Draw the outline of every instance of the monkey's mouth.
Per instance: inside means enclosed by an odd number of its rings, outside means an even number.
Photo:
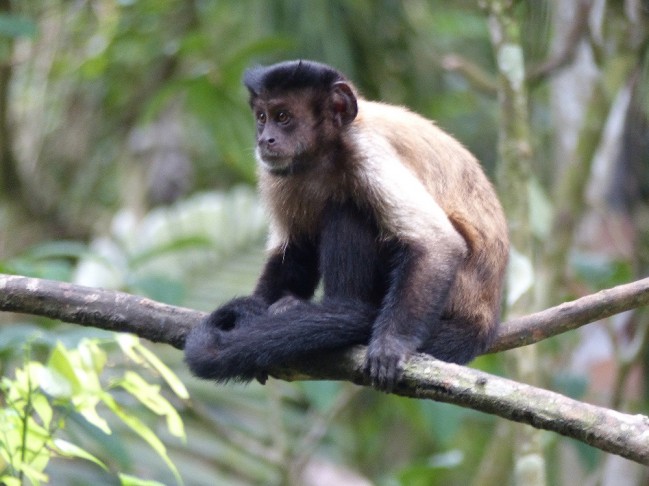
[[[262,151],[257,148],[256,157],[259,163],[265,168],[272,172],[283,171],[287,170],[290,166],[292,162],[292,158],[280,153],[269,151]]]

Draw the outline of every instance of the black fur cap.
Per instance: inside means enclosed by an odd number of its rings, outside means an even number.
[[[308,88],[327,91],[336,81],[346,81],[345,77],[339,72],[330,66],[312,61],[300,60],[282,62],[268,66],[256,66],[248,69],[244,74],[243,82],[252,96],[257,96],[263,91],[271,92],[276,91],[280,92]]]

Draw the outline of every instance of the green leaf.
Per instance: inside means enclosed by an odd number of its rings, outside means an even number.
[[[127,356],[137,364],[140,365],[144,364],[144,360],[135,350],[136,345],[139,344],[139,338],[132,334],[123,333],[119,333],[115,335],[115,339],[117,343],[120,347],[123,353]]]
[[[165,399],[160,395],[160,387],[157,385],[150,384],[143,379],[140,375],[132,371],[127,371],[122,379],[118,381],[118,385],[122,387],[153,412],[159,415],[165,414],[165,405],[161,402]]]
[[[9,389],[8,397],[8,401],[16,401],[20,400],[25,403],[27,402],[35,387],[37,387],[38,379],[38,367],[41,363],[31,363],[34,365],[23,369],[16,369],[15,374],[15,379],[12,385]]]
[[[0,484],[7,486],[21,486],[21,482],[18,478],[14,477],[11,477],[7,475],[3,475],[5,476],[0,476]]]
[[[48,366],[52,371],[57,373],[70,383],[73,392],[77,392],[82,388],[82,384],[79,380],[75,366],[74,359],[72,356],[72,352],[68,350],[60,343],[58,343],[52,352],[48,361]],[[87,386],[86,382],[83,386]]]
[[[152,352],[142,344],[137,336],[129,334],[117,334],[116,339],[117,343],[125,354],[136,363],[141,365],[146,363],[156,370],[167,383],[176,395],[183,399],[189,399],[189,394],[185,386],[179,378]]]
[[[77,410],[87,421],[109,436],[112,432],[107,422],[101,417],[99,415],[96,410],[96,406],[100,401],[98,397],[93,397],[91,398],[86,396],[79,403],[75,403]]]
[[[176,467],[168,456],[165,446],[155,433],[135,416],[128,413],[117,403],[111,395],[107,393],[102,393],[102,402],[129,427],[145,441],[161,457],[173,474],[179,484],[182,484],[182,480]]]
[[[156,481],[150,480],[146,480],[138,478],[133,476],[119,473],[120,482],[124,486],[165,486],[164,484]]]
[[[97,458],[88,452],[81,448],[69,442],[62,439],[54,439],[54,445],[58,453],[63,456],[67,457],[78,458],[90,461],[96,464],[105,470],[108,470],[107,466],[101,461]]]
[[[20,467],[20,469],[33,485],[38,485],[42,482],[46,483],[49,481],[49,477],[39,469],[33,467],[29,464],[23,463]]]
[[[189,394],[185,386],[173,371],[159,359],[156,355],[143,345],[139,343],[135,347],[140,354],[161,376],[179,398],[185,399],[189,399]]]
[[[40,418],[45,429],[49,429],[50,427],[53,416],[53,411],[49,401],[43,394],[37,393],[32,398],[32,406],[37,414]]]
[[[107,357],[106,353],[95,340],[87,339],[83,339],[80,343],[77,349],[80,358],[84,368],[90,372],[94,371],[97,376],[97,383],[99,383],[99,375],[103,370],[107,361]]]
[[[52,376],[57,376],[53,373],[58,373],[70,383],[72,388],[71,396],[74,407],[86,420],[107,434],[111,433],[108,423],[97,414],[96,407],[100,400],[100,395],[103,391],[99,378],[98,371],[102,371],[106,358],[104,352],[97,346],[96,342],[89,340],[83,340],[76,350],[68,350],[60,343],[55,347],[48,361],[48,366],[52,372]]]
[[[117,383],[120,385],[150,410],[160,416],[166,417],[168,430],[176,437],[185,438],[183,422],[178,413],[168,400],[161,395],[159,386],[147,383],[143,378],[133,371],[127,371],[123,379]]]
[[[17,451],[22,447],[22,422],[17,412],[12,409],[0,409],[0,457],[8,464],[14,465],[13,461],[17,459],[18,455]]]
[[[44,367],[39,374],[39,384],[44,391],[53,397],[58,398],[70,398],[73,393],[73,387],[71,382],[64,376],[51,367]]]

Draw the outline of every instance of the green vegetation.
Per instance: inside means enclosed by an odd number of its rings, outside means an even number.
[[[536,310],[647,274],[649,168],[649,15],[639,2],[602,2],[604,14],[573,0],[506,1],[286,0],[201,1],[197,0],[101,0],[69,2],[58,0],[0,0],[0,271],[124,290],[169,303],[205,310],[251,290],[264,258],[265,218],[254,191],[253,125],[240,75],[249,64],[293,58],[319,59],[345,71],[367,97],[405,105],[435,120],[476,153],[499,188],[511,220],[528,225],[512,269],[511,293],[529,293],[520,312]],[[196,485],[321,484],[312,479],[335,474],[328,484],[428,485],[497,485],[522,481],[521,435],[513,424],[457,407],[385,395],[347,383],[313,382],[216,386],[190,377],[177,350],[89,328],[4,313],[0,317],[0,483],[5,484],[176,484]],[[647,413],[647,314],[641,310],[537,344],[536,384],[578,398],[630,413]],[[624,484],[645,484],[646,472],[629,462],[545,432],[527,440],[540,448],[549,484],[610,484],[611,470],[625,471]],[[488,6],[504,4],[512,22],[507,33],[524,56],[499,58]],[[520,359],[510,352],[480,357],[471,366],[523,380]],[[518,112],[508,112],[501,76],[524,67],[527,78],[516,98]],[[524,187],[508,183],[525,158]],[[506,134],[522,142],[503,150]]]

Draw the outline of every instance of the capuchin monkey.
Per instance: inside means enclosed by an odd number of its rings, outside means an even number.
[[[252,295],[227,302],[189,332],[185,345],[185,360],[196,376],[221,382],[259,380],[263,383],[272,369],[303,359],[318,359],[318,353],[360,344],[368,345],[365,372],[374,386],[390,392],[399,382],[406,360],[415,353],[426,353],[441,360],[464,364],[488,349],[497,325],[509,244],[506,222],[498,198],[476,159],[461,144],[430,121],[401,107],[365,100],[341,73],[327,65],[306,61],[291,61],[247,70],[244,77],[257,127],[256,157],[259,164],[259,191],[270,216],[269,257]],[[321,279],[324,295],[319,302],[310,301]]]

